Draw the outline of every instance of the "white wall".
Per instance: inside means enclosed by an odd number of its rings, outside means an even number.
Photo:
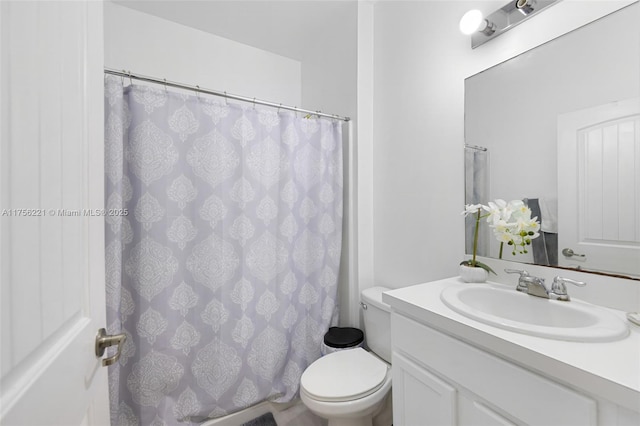
[[[290,105],[302,105],[301,62],[246,45],[109,2],[104,3],[105,65],[109,68],[130,70],[137,73],[230,93]]]
[[[357,95],[358,109],[357,119],[358,140],[356,160],[357,164],[356,188],[357,208],[355,213],[357,228],[357,253],[353,256],[356,263],[357,273],[356,284],[352,290],[358,298],[360,290],[374,285],[375,281],[373,274],[374,249],[373,214],[373,178],[374,174],[373,165],[374,119],[374,67],[374,4],[370,2],[360,2],[358,9]]]
[[[382,2],[375,5],[374,28],[374,161],[373,165],[374,259],[374,278],[376,284],[396,288],[444,277],[456,275],[458,259],[463,251],[463,228],[460,213],[463,203],[462,149],[463,141],[463,80],[465,72],[461,62],[469,40],[460,40],[457,23],[465,7],[456,2]]]
[[[464,82],[465,78],[618,9],[631,1],[578,1],[564,0],[492,41],[472,50],[469,38],[458,31],[459,18],[469,9],[477,8],[488,14],[503,6],[504,1],[434,1],[406,2],[386,1],[375,3],[374,22],[374,90],[373,211],[374,258],[372,264],[374,284],[397,288],[457,274],[457,265],[464,255],[463,221],[460,213],[463,207]],[[361,289],[371,285],[360,280]]]
[[[357,14],[358,6],[356,2],[349,2],[340,9],[340,15],[333,16],[331,22],[326,22],[326,28],[321,37],[308,38],[300,58],[302,66],[302,104],[304,108],[328,113],[354,117],[356,113],[357,75],[356,71],[357,39]]]

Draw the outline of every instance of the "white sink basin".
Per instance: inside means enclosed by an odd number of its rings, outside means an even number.
[[[627,336],[629,332],[627,324],[610,311],[597,306],[574,300],[567,302],[545,299],[513,290],[495,287],[488,284],[464,284],[449,286],[442,291],[441,299],[449,308],[469,318],[497,327],[524,334],[560,340],[588,342],[600,342],[618,340]]]

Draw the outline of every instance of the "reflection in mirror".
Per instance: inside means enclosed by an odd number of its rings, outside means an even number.
[[[640,40],[637,28],[640,4],[634,3],[629,6],[469,78],[465,82],[465,151],[466,203],[486,203],[494,199],[525,200],[541,222],[541,238],[537,238],[529,253],[512,255],[508,252],[502,256],[506,260],[640,277],[640,110]],[[499,244],[489,231],[480,236],[480,254],[498,259]],[[467,229],[467,254],[472,236]]]

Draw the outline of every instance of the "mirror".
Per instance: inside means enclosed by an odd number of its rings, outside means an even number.
[[[640,38],[637,25],[640,4],[634,3],[620,10],[466,79],[465,84],[465,152],[466,204],[486,203],[495,199],[525,200],[542,223],[541,236],[535,239],[528,253],[512,255],[510,250],[504,250],[502,258],[506,260],[624,275],[633,278],[640,278],[640,112],[632,112],[640,108]],[[499,244],[487,227],[483,225],[477,254],[498,259]],[[470,253],[472,235],[468,226],[466,237],[466,252]],[[612,109],[619,115],[605,112],[603,118],[593,118],[595,112]],[[611,253],[612,245],[623,250]],[[632,108],[618,112],[623,104]],[[591,122],[584,121],[585,116],[591,117]]]

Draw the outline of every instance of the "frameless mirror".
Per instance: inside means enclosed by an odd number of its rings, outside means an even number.
[[[465,151],[466,203],[486,203],[494,199],[525,200],[542,223],[542,230],[526,253],[513,255],[511,250],[503,250],[502,258],[507,260],[623,275],[636,278],[640,277],[640,39],[637,23],[640,12],[640,4],[634,3],[611,14],[473,76],[465,79]],[[478,254],[498,259],[500,244],[483,225]],[[468,225],[466,241],[469,254],[473,236]]]

